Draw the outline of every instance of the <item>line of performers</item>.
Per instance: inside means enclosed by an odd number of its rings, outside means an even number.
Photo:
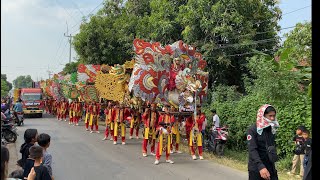
[[[142,156],[147,157],[148,151],[148,143],[150,146],[150,155],[156,156],[154,164],[159,164],[161,155],[165,153],[167,163],[174,163],[170,158],[170,154],[175,153],[182,153],[179,149],[179,145],[181,142],[181,129],[185,129],[186,138],[188,141],[189,148],[192,159],[196,160],[196,146],[198,150],[199,159],[203,159],[202,151],[203,153],[202,142],[203,138],[201,132],[206,119],[205,115],[201,110],[200,106],[197,107],[197,114],[194,120],[194,113],[179,113],[177,109],[173,106],[164,106],[160,111],[156,103],[147,103],[143,107],[136,108],[126,107],[121,103],[109,101],[107,104],[94,102],[88,103],[84,103],[77,101],[72,101],[70,104],[64,97],[59,101],[47,99],[45,103],[47,112],[53,115],[56,115],[59,121],[67,121],[67,115],[69,115],[69,124],[71,125],[78,126],[79,121],[84,116],[85,129],[91,133],[100,133],[98,129],[98,122],[100,118],[100,110],[104,105],[105,123],[106,127],[103,140],[110,139],[115,146],[118,142],[118,138],[121,139],[121,144],[126,145],[126,132],[127,126],[130,126],[130,135],[129,139],[132,139],[135,130],[136,139],[139,139],[139,131],[141,124],[143,124],[142,135]]]

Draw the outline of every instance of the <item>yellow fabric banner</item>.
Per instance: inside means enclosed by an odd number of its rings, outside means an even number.
[[[114,136],[118,136],[118,123],[116,123],[118,122],[114,123]]]
[[[149,139],[149,127],[146,127],[144,133],[144,137],[145,139]]]
[[[89,123],[90,127],[93,123],[93,114],[90,114],[90,118]]]
[[[130,128],[133,128],[134,124],[134,118],[131,119]]]
[[[125,132],[126,126],[125,128],[125,123],[121,123],[121,136],[124,137],[125,137]]]
[[[89,123],[88,122],[89,113],[86,113],[85,119],[85,123]],[[70,111],[70,113],[71,113],[71,112]]]

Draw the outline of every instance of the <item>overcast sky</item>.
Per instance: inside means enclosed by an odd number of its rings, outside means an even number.
[[[11,83],[18,75],[31,75],[33,80],[48,79],[48,69],[54,73],[60,72],[65,64],[69,62],[69,49],[68,38],[63,36],[67,29],[67,21],[69,28],[69,33],[77,33],[83,15],[88,15],[91,11],[95,12],[102,7],[102,0],[1,0],[1,73],[6,75]],[[279,23],[282,28],[293,26],[298,22],[311,21],[311,0],[281,0],[279,5],[284,15],[282,19]],[[278,33],[282,34],[287,32],[293,29],[286,29]],[[77,54],[72,50],[72,60]],[[304,8],[300,10],[297,9]]]

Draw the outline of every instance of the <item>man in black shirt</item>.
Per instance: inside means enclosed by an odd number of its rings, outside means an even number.
[[[275,146],[275,134],[276,130],[279,126],[275,116],[276,116],[276,110],[270,105],[266,104],[261,107],[258,111],[256,123],[250,127],[249,127],[247,135],[249,158],[248,164],[249,180],[278,180],[277,171],[275,167],[275,163],[277,160],[277,156]],[[270,153],[267,152],[270,151]]]
[[[293,141],[295,145],[294,155],[293,158],[292,163],[292,167],[290,172],[287,173],[290,175],[294,175],[296,171],[297,166],[300,162],[300,174],[296,176],[303,177],[304,171],[303,165],[304,157],[304,141],[305,141],[303,137],[302,136],[302,132],[306,130],[307,129],[303,126],[299,126],[296,131],[296,135],[293,137]]]

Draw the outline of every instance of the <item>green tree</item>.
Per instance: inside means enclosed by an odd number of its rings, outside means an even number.
[[[32,80],[30,75],[26,75],[28,76],[18,76],[13,82],[15,88],[31,88],[32,86],[32,84],[33,80]]]
[[[7,78],[6,74],[1,74],[1,79],[5,81],[7,83],[9,90],[8,88],[9,92],[12,88],[12,82],[11,84],[8,80],[7,82]]]
[[[264,0],[266,1],[253,0],[188,0],[187,5],[181,6],[179,13],[179,19],[184,28],[182,33],[183,39],[199,48],[203,54],[208,63],[209,79],[209,85],[213,85],[214,80],[218,84],[235,85],[240,92],[244,92],[244,84],[242,78],[243,74],[249,74],[246,64],[248,63],[247,57],[251,57],[255,54],[249,54],[256,50],[269,50],[274,48],[278,42],[276,30],[279,29],[277,21],[280,17],[281,12],[274,0]],[[239,56],[236,54],[245,54]]]
[[[262,53],[249,59],[246,66],[252,76],[243,75],[243,79],[246,89],[247,95],[239,94],[233,86],[218,86],[214,88],[212,102],[210,108],[216,108],[222,122],[230,125],[229,148],[240,150],[246,150],[246,133],[248,126],[252,125],[256,120],[257,109],[264,104],[271,104],[277,109],[277,118],[280,124],[280,127],[277,133],[277,144],[280,156],[284,157],[287,155],[291,155],[293,148],[291,140],[295,130],[300,125],[304,125],[311,130],[311,104],[312,100],[307,95],[307,89],[301,88],[301,73],[298,73],[298,68],[302,58],[311,58],[310,53],[307,49],[298,53],[294,49],[302,47],[302,49],[312,44],[304,44],[304,42],[310,42],[311,27],[307,23],[302,26],[298,24],[296,28],[288,34],[283,46],[278,50],[276,58],[272,56]],[[311,68],[311,64],[304,63],[305,67]],[[301,30],[302,27],[310,30]],[[290,42],[296,42],[289,46]],[[305,38],[303,41],[301,38]]]
[[[238,91],[244,92],[244,83],[242,79],[242,74],[246,74],[250,75],[246,65],[248,62],[245,57],[250,57],[254,54],[247,54],[243,56],[229,56],[231,55],[264,50],[269,50],[274,48],[278,42],[276,30],[278,29],[277,20],[281,17],[281,13],[274,0],[261,1],[257,0],[156,0],[130,0],[126,1],[114,0],[106,0],[104,6],[97,14],[92,16],[89,22],[81,24],[80,33],[76,35],[73,42],[76,51],[86,64],[107,64],[112,65],[118,63],[120,64],[127,60],[131,59],[133,55],[132,44],[134,38],[141,38],[147,41],[158,41],[162,44],[172,43],[180,39],[196,47],[204,56],[208,63],[209,79],[209,88],[216,82],[217,84],[236,85]]]
[[[65,75],[68,74],[76,73],[78,68],[78,66],[80,63],[80,61],[76,62],[67,63],[63,69],[63,72]]]
[[[9,91],[9,88],[7,82],[5,80],[1,79],[1,97],[3,97],[7,95]]]

